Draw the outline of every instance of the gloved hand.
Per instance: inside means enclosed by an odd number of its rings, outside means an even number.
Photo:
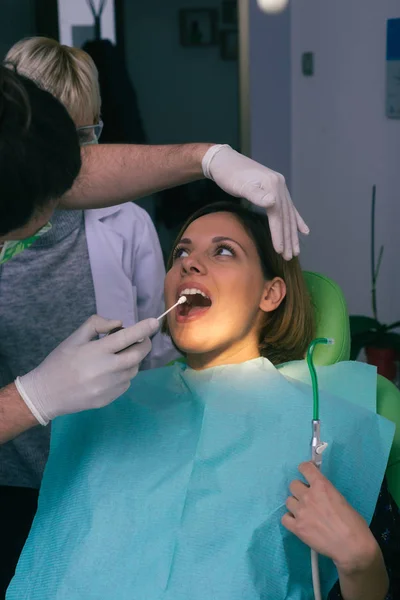
[[[119,321],[107,320],[95,315],[90,318],[76,331],[56,348],[37,368],[16,380],[15,385],[26,404],[40,424],[45,425],[57,416],[102,407],[110,403],[126,391],[129,387],[131,379],[137,374],[139,364],[151,350],[151,343],[149,337],[157,331],[160,323],[155,319],[147,319],[102,339],[93,339],[100,334],[104,334],[123,324]]]
[[[298,232],[308,235],[309,229],[295,208],[286,185],[284,177],[280,174],[240,154],[227,145],[214,145],[205,154],[202,161],[202,166],[205,177],[213,180],[221,188],[232,196],[243,198],[260,207],[265,208],[268,216],[272,239],[275,250],[287,260],[300,253]]]

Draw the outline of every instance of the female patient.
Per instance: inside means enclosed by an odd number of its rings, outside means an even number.
[[[309,457],[310,401],[300,384],[286,378],[273,365],[302,359],[313,336],[313,312],[297,259],[287,263],[273,251],[266,218],[233,204],[221,204],[199,211],[185,226],[174,248],[165,282],[166,304],[171,307],[182,294],[189,300],[168,316],[167,330],[187,362],[138,375],[127,394],[107,409],[57,419],[53,425],[52,447],[40,497],[38,513],[8,593],[7,599],[46,600],[128,600],[257,600],[310,599],[312,592],[308,546],[324,556],[320,562],[325,597],[349,600],[385,600],[396,590],[396,562],[400,538],[397,510],[382,482],[390,440],[378,446],[379,418],[345,400],[324,398],[324,430],[332,448],[324,462],[326,477],[307,461],[299,465],[303,481],[296,478],[297,465]],[[345,438],[356,435],[363,452],[358,460]],[[359,367],[368,379],[370,371],[367,365],[348,365],[348,382]],[[365,519],[370,520],[375,509],[370,530]]]

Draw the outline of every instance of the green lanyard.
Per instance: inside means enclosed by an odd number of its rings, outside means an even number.
[[[2,246],[0,246],[0,265],[3,264],[13,258],[20,253],[28,248],[39,238],[50,230],[52,226],[50,222],[49,222],[36,233],[32,236],[23,240],[8,241],[4,242]]]

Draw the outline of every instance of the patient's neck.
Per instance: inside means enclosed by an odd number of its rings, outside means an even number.
[[[253,341],[247,341],[232,345],[228,347],[219,348],[213,351],[205,353],[187,354],[186,359],[187,364],[194,370],[202,370],[213,367],[234,364],[239,364],[260,357],[260,352],[257,344]]]

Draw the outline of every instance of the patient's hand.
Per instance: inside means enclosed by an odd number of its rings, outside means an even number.
[[[293,481],[290,486],[291,495],[287,500],[286,505],[289,512],[283,516],[282,523],[285,527],[318,553],[331,558],[340,572],[354,573],[365,570],[376,557],[379,547],[366,522],[350,505],[332,484],[311,462],[300,464],[299,470],[309,484],[308,486],[297,480]]]

